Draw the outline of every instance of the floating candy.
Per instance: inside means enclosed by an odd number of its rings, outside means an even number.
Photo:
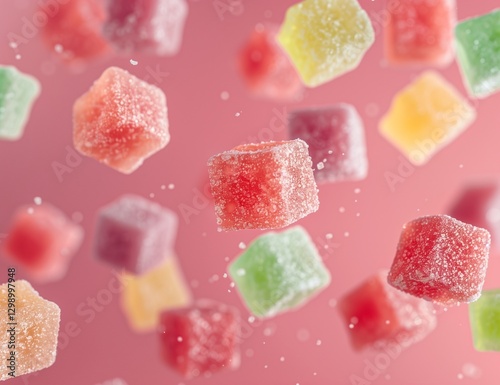
[[[490,245],[490,235],[488,231],[459,221],[446,215],[436,215],[418,218],[404,225],[397,249],[396,255],[388,276],[388,282],[396,288],[413,295],[433,302],[445,304],[453,304],[461,302],[473,302],[479,298],[485,278],[488,261]]]
[[[345,324],[348,329],[351,342],[356,351],[371,346],[378,348],[384,348],[394,344],[401,345],[406,347],[423,339],[435,328],[437,321],[433,306],[428,302],[404,293],[393,288],[387,283],[387,270],[372,276],[342,298],[339,302],[338,308]]]
[[[11,283],[6,283],[0,286],[0,305],[2,309],[0,320],[5,329],[0,335],[0,353],[4,360],[0,368],[0,382],[14,377],[8,374],[12,371],[8,366],[12,365],[10,361],[13,351],[15,355],[14,366],[14,376],[16,377],[41,370],[49,367],[55,362],[57,350],[57,343],[60,320],[60,308],[54,303],[44,299],[37,293],[27,281],[21,280]],[[15,298],[15,313],[8,311],[10,303],[9,299]],[[8,348],[14,334],[15,348]]]
[[[9,66],[0,66],[0,139],[17,140],[22,136],[25,126],[29,118],[30,112],[33,104],[39,95],[41,90],[40,84],[36,78],[19,72],[15,67]]]
[[[167,254],[172,251],[173,245],[177,231],[178,220],[175,213],[157,204],[139,196],[126,195],[99,210],[94,243],[94,253],[97,258],[118,268],[122,268],[133,274],[143,274],[161,265],[164,261]]]
[[[369,17],[356,0],[304,0],[288,9],[284,22],[279,33],[278,40],[290,57],[305,84],[310,87],[318,86],[356,68],[367,50],[374,43],[374,32]]]
[[[477,98],[484,98],[500,90],[500,8],[487,14],[474,18],[460,22],[457,26],[455,32],[457,44],[457,56],[464,80],[470,94]]]
[[[447,145],[467,128],[475,119],[475,111],[463,97],[443,78],[438,73],[429,71],[424,73],[395,97],[390,110],[380,123],[380,131],[382,135],[401,151],[415,165],[425,164],[432,156]]]
[[[484,351],[500,351],[500,330],[498,326],[500,323],[500,290],[496,290],[484,291],[476,302],[469,304],[469,315],[475,350]]]
[[[301,96],[303,89],[303,85],[301,80],[287,55],[277,43],[276,38],[278,27],[274,25],[266,24],[258,24],[239,55],[239,64],[240,70],[248,87],[254,95],[279,100],[296,100]]]
[[[389,0],[387,4],[389,14],[385,28],[385,51],[387,60],[392,64],[408,64],[442,66],[450,63],[454,55],[454,30],[456,23],[456,5],[455,0]]]
[[[259,317],[270,317],[283,312],[300,307],[330,284],[330,274],[322,262],[317,250],[306,231],[302,227],[298,226],[281,233],[270,232],[256,239],[245,251],[229,268],[229,272],[247,306],[253,314]]]
[[[162,90],[139,79],[121,69],[114,67],[109,67],[93,85],[87,93],[82,96],[75,102],[73,110],[74,132],[74,147],[83,154],[91,157],[125,174],[131,173],[141,166],[144,160],[166,146],[169,140],[166,98]]]
[[[208,162],[210,181],[216,207],[217,222],[223,230],[256,229],[270,229],[284,227],[318,210],[319,204],[317,187],[314,180],[311,158],[309,156],[306,143],[300,140],[288,141],[241,145],[231,150],[211,157]]]
[[[159,332],[161,341],[163,358],[167,364],[187,378],[191,378],[213,373],[227,368],[234,369],[240,365],[240,355],[238,346],[240,335],[240,318],[238,312],[234,309],[222,304],[207,300],[200,300],[192,308],[166,311],[161,316]]]
[[[366,178],[368,167],[368,162],[366,154],[364,129],[362,120],[353,106],[346,104],[339,104],[332,107],[310,108],[292,111],[289,116],[288,121],[289,135],[291,139],[299,138],[305,141],[309,146],[309,152],[313,161],[313,165],[316,169],[314,174],[317,182],[333,182],[345,180],[355,181]]]
[[[180,50],[184,25],[188,12],[188,6],[186,0],[109,0],[108,5],[109,16],[104,27],[104,33],[115,46],[124,51],[142,51],[160,55],[174,55]]]
[[[24,267],[31,276],[38,281],[45,282],[59,280],[66,274],[70,261],[82,243],[83,237],[83,231],[81,227],[72,222],[58,208],[46,203],[38,205],[23,206],[18,209],[13,217],[9,233],[3,245],[4,253],[17,263]]]
[[[136,276],[124,273],[122,277],[123,283],[123,290],[121,299],[122,307],[127,317],[132,328],[138,331],[147,331],[154,330],[159,324],[160,314],[166,310],[186,306],[190,304],[191,300],[191,295],[185,281],[178,263],[175,257],[170,257],[160,266],[140,276]]]

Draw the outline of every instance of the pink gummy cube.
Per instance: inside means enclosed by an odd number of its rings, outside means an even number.
[[[388,276],[388,282],[396,288],[413,295],[433,302],[445,304],[453,304],[461,302],[472,302],[479,298],[485,278],[488,261],[490,245],[490,235],[487,230],[464,223],[445,215],[436,215],[418,218],[404,225],[402,231],[394,260]]]
[[[168,123],[166,97],[162,90],[139,79],[124,70],[114,67],[109,67],[93,85],[90,90],[76,101],[73,108],[73,119],[74,129],[73,136],[75,148],[83,154],[91,157],[123,173],[129,174],[141,166],[144,160],[166,146],[169,141]]]
[[[392,64],[429,65],[440,66],[449,64],[454,56],[454,30],[456,23],[456,7],[455,0],[388,0],[387,7],[389,15],[385,29],[385,50],[387,60]]]
[[[109,51],[109,45],[102,35],[101,30],[105,20],[106,16],[103,0],[86,0],[54,1],[39,1],[40,12],[44,12],[48,16],[46,25],[42,29],[42,36],[48,47],[56,53],[64,60],[69,62],[73,62],[77,60],[85,60],[100,56]]]
[[[165,362],[184,376],[190,378],[213,373],[225,368],[236,369],[240,363],[239,343],[240,319],[238,312],[234,309],[222,304],[207,300],[200,300],[193,307],[166,311],[161,316],[159,332],[163,357]]]
[[[109,16],[104,27],[104,33],[113,44],[118,48],[125,51],[139,51],[162,55],[174,55],[180,50],[184,25],[188,12],[188,6],[186,0],[109,0],[108,5]]]
[[[82,243],[83,237],[83,232],[82,228],[68,219],[64,213],[57,208],[47,203],[43,203],[39,205],[29,205],[20,207],[15,213],[11,223],[10,230],[3,245],[3,249],[6,255],[24,268],[36,280],[43,282],[59,280],[66,274],[70,261]]]
[[[377,348],[383,348],[395,344],[406,347],[423,339],[435,328],[437,321],[434,309],[431,303],[404,293],[391,287],[387,282],[387,271],[383,271],[370,277],[357,287],[341,298],[338,305],[339,310],[348,331],[353,348],[359,350],[371,346]]]
[[[276,37],[279,30],[279,26],[268,24],[258,24],[255,28],[239,55],[239,69],[250,91],[255,95],[261,97],[279,100],[296,100],[300,98],[304,89],[303,84],[295,68],[287,55],[276,41]]]
[[[288,121],[289,137],[293,139],[299,138],[305,141],[309,146],[309,150],[315,169],[315,179],[319,183],[342,181],[352,181],[364,179],[367,175],[368,167],[363,123],[354,106],[346,104],[338,104],[333,106],[317,108],[309,108],[292,111],[289,115]]]
[[[134,274],[143,274],[162,264],[166,257],[173,253],[173,244],[177,233],[178,219],[174,212],[144,198],[132,195],[126,195],[99,210],[94,245],[94,253],[97,258],[118,268],[122,268]]]
[[[274,142],[241,145],[233,149],[211,157],[208,164],[211,186],[216,208],[217,223],[224,230],[255,229],[275,229],[287,226],[317,210],[319,206],[318,191],[314,179],[311,159],[308,153],[308,145],[300,139],[290,141]]]

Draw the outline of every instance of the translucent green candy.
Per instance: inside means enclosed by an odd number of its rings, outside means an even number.
[[[15,67],[7,66],[0,66],[0,139],[17,140],[22,136],[24,128],[28,120],[32,105],[40,93],[41,89],[40,84],[34,77],[19,72]]]
[[[470,321],[475,349],[481,351],[500,351],[500,289],[483,291],[481,297],[475,302],[469,303],[469,311]]]
[[[474,18],[466,20],[458,24],[455,31],[457,43],[457,49],[458,61],[461,67],[463,77],[471,95],[477,98],[484,98],[500,90],[500,8],[487,14]]]
[[[256,239],[247,249],[229,268],[229,273],[247,306],[253,314],[259,317],[271,317],[279,313],[299,307],[305,303],[330,283],[330,276],[307,232],[302,227],[298,226],[280,233],[270,232]]]

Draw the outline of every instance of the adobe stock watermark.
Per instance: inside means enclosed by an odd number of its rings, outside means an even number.
[[[243,14],[244,10],[243,0],[213,0],[212,4],[216,13],[221,21],[225,20],[225,15],[228,13],[233,16],[239,16]]]

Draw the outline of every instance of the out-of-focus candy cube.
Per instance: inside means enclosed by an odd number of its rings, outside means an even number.
[[[123,289],[121,296],[122,307],[132,328],[139,332],[154,330],[159,324],[160,314],[165,310],[187,306],[191,303],[191,293],[185,282],[181,269],[176,258],[172,256],[167,259],[163,264],[140,276],[136,276],[125,273],[122,275]]]
[[[488,231],[459,221],[446,215],[434,215],[421,217],[405,224],[402,231],[394,260],[388,276],[388,282],[396,288],[413,295],[436,303],[447,304],[453,304],[463,302],[473,302],[479,298],[485,278],[489,255],[490,243],[490,235]]]
[[[390,0],[386,3],[389,14],[385,28],[385,51],[387,60],[392,64],[427,65],[442,66],[450,63],[454,55],[454,30],[456,23],[456,0]]]
[[[368,49],[374,43],[374,31],[367,13],[360,6],[357,0],[305,0],[288,8],[285,19],[278,36],[278,40],[290,57],[303,81],[309,87],[319,86],[357,67]]]
[[[141,51],[161,55],[174,55],[180,50],[184,25],[188,12],[188,6],[186,0],[110,0],[107,5],[109,16],[104,27],[104,34],[116,47],[127,52],[134,51]]]
[[[323,263],[314,244],[305,230],[298,226],[280,233],[271,232],[259,237],[250,244],[246,251],[237,258],[229,267],[229,273],[247,306],[253,314],[259,317],[271,317],[277,314],[300,307],[330,284],[330,275]]]
[[[166,311],[161,316],[159,333],[164,361],[171,367],[187,378],[191,378],[214,373],[223,369],[236,369],[240,363],[239,341],[240,335],[240,317],[236,310],[223,304],[207,300],[196,301],[194,306],[190,308]]]
[[[460,22],[457,26],[455,32],[457,44],[457,56],[465,83],[471,95],[477,98],[484,98],[500,90],[500,8],[487,14]]]
[[[302,94],[303,88],[302,82],[289,58],[276,41],[278,26],[267,24],[258,24],[247,42],[239,54],[239,67],[243,77],[248,87],[253,94],[260,97],[286,101],[299,99]]]
[[[68,62],[75,62],[88,60],[103,55],[109,51],[109,44],[102,35],[101,30],[106,17],[104,5],[102,0],[80,0],[62,1],[59,0],[55,1],[40,1],[40,11],[47,13],[47,22],[42,31],[42,36],[48,47],[61,57],[64,60]]]
[[[75,148],[80,152],[125,174],[131,173],[141,166],[144,160],[166,146],[170,139],[168,128],[166,97],[162,90],[141,80],[121,69],[114,67],[109,67],[93,85],[90,90],[76,101],[73,108],[73,120],[74,128],[73,137]]]
[[[474,346],[477,351],[500,351],[500,290],[495,290],[483,291],[480,298],[476,302],[469,304],[469,314]]]
[[[16,211],[12,220],[9,232],[3,244],[3,250],[10,259],[25,268],[28,273],[36,280],[40,282],[47,282],[61,279],[67,272],[70,261],[82,243],[83,237],[83,229],[68,219],[64,213],[57,208],[47,203],[36,205],[22,206]]]
[[[0,382],[13,378],[9,373],[13,372],[15,377],[38,371],[50,367],[56,360],[58,338],[60,319],[60,308],[54,303],[42,298],[26,280],[19,280],[12,283],[6,283],[0,286],[0,305],[2,309],[0,320],[5,329],[0,335],[0,353],[4,361],[0,367]],[[8,348],[11,343],[15,343],[15,348]],[[11,360],[14,352],[14,359],[12,364]],[[15,302],[14,307],[8,305]],[[14,274],[11,279],[15,280]]]
[[[100,209],[95,232],[94,251],[96,258],[118,268],[122,268],[133,274],[144,274],[163,263],[166,256],[172,251],[177,231],[178,219],[174,212],[144,198],[133,195],[126,195]]]
[[[387,282],[387,270],[377,274],[366,280],[360,285],[341,298],[338,305],[339,311],[348,330],[353,349],[359,350],[371,346],[377,348],[383,348],[395,344],[406,347],[425,338],[435,328],[437,321],[433,306],[429,302],[404,293],[391,287]]]
[[[313,173],[311,159],[308,153],[308,145],[299,139],[290,141],[240,145],[231,150],[211,157],[208,162],[209,171],[212,193],[214,197],[218,225],[224,230],[255,229],[266,229],[281,228],[293,223],[318,209],[319,205],[318,192]]]
[[[468,127],[475,119],[476,115],[475,111],[465,98],[460,95],[448,82],[437,73],[429,71],[423,74],[407,87],[400,92],[393,100],[390,111],[386,114],[380,123],[380,131],[383,136],[402,152],[415,165],[425,164],[432,156],[447,145]]]
[[[41,91],[41,86],[37,79],[29,75],[24,74],[18,71],[15,67],[9,66],[0,66],[0,139],[13,140],[18,140],[23,134],[24,128],[29,118],[32,106],[39,95]]]
[[[288,123],[289,135],[291,139],[299,138],[305,141],[309,146],[309,150],[315,169],[315,178],[318,183],[325,182],[333,182],[347,180],[355,181],[366,178],[368,167],[366,151],[364,129],[362,120],[354,107],[347,104],[340,104],[329,107],[311,108],[293,111],[289,114]]]

